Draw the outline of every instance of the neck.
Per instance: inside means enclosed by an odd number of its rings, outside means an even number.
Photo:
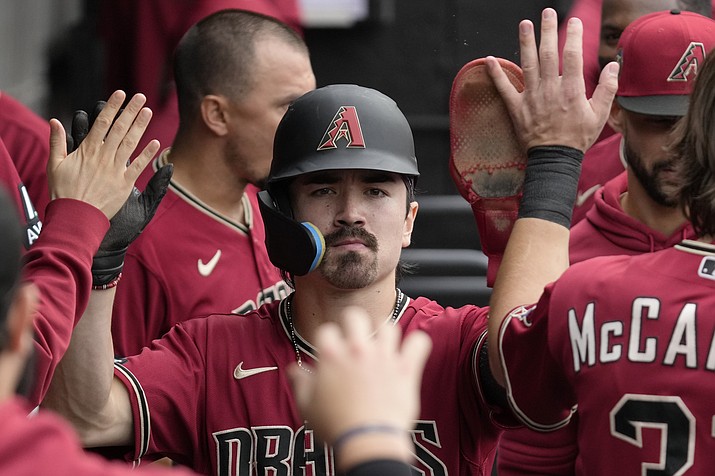
[[[355,290],[327,289],[311,290],[309,286],[300,286],[299,278],[296,282],[296,290],[293,295],[292,302],[292,315],[294,326],[304,339],[312,342],[315,332],[320,325],[327,322],[339,322],[345,309],[349,307],[359,307],[366,311],[370,317],[374,330],[393,316],[397,298],[397,290],[394,284],[394,275],[392,281],[385,284],[368,286],[367,288]]]
[[[685,223],[686,219],[679,207],[670,207],[661,205],[653,201],[637,180],[630,173],[628,176],[628,189],[621,197],[620,201],[623,212],[654,230],[659,232],[665,236],[670,236]]]
[[[216,150],[219,144],[207,145],[198,149],[183,142],[177,146],[173,146],[166,154],[167,161],[174,164],[173,182],[197,198],[206,205],[220,214],[237,223],[245,224],[245,217],[242,198],[248,182],[237,177],[221,153]]]

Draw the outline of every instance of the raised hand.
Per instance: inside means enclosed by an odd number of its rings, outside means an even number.
[[[151,110],[143,107],[147,99],[141,94],[135,94],[119,116],[115,118],[123,103],[126,95],[123,91],[115,91],[101,110],[88,133],[77,149],[68,154],[66,134],[63,125],[56,119],[51,119],[50,155],[47,170],[51,198],[70,198],[84,201],[98,208],[110,219],[114,216],[128,198],[139,175],[159,149],[159,143],[155,140],[151,141],[139,155],[128,165],[134,151],[151,118]]]
[[[519,93],[506,76],[496,59],[492,57],[486,58],[490,75],[509,110],[517,135],[527,150],[535,146],[550,145],[562,145],[585,151],[595,141],[607,119],[617,88],[618,65],[614,62],[607,65],[602,72],[598,85],[591,100],[586,97],[583,75],[582,36],[583,25],[577,17],[569,19],[566,41],[563,52],[563,73],[559,75],[558,30],[556,11],[548,7],[542,12],[541,40],[537,50],[533,23],[526,19],[519,24],[519,33],[521,56],[521,66],[524,75],[525,89]]]

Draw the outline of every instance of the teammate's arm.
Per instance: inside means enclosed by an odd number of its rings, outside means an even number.
[[[536,302],[547,284],[558,278],[568,265],[568,244],[570,216],[566,218],[561,211],[572,210],[582,155],[595,139],[605,123],[617,86],[617,65],[611,64],[604,69],[592,100],[585,97],[582,58],[582,26],[580,20],[572,18],[569,22],[563,56],[563,74],[559,76],[559,63],[557,43],[557,19],[555,10],[548,8],[542,12],[541,41],[537,50],[533,24],[527,20],[520,22],[519,33],[525,88],[522,93],[517,92],[494,58],[488,58],[489,72],[509,110],[516,131],[529,154],[523,196],[518,219],[514,226],[498,273],[490,303],[489,342],[490,367],[496,379],[504,385],[503,371],[499,363],[499,328],[506,314],[517,306]]]
[[[61,413],[75,425],[85,445],[126,445],[132,442],[132,414],[127,391],[113,376],[113,353],[110,327],[114,287],[106,290],[93,291],[83,317],[74,329],[69,348],[57,369],[43,405]],[[134,182],[159,148],[158,142],[153,140],[128,167],[128,162],[151,117],[151,111],[143,107],[145,99],[142,95],[135,95],[115,121],[115,117],[125,98],[124,92],[115,92],[100,113],[86,138],[75,152],[67,156],[64,130],[58,121],[52,121],[52,144],[48,172],[53,197],[72,198],[90,203],[105,213],[109,219],[114,217],[132,193]]]

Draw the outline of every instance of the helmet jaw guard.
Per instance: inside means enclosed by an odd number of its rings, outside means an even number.
[[[323,236],[319,230],[310,222],[299,223],[280,211],[269,191],[258,192],[258,199],[259,207],[264,223],[266,239],[266,246],[270,260],[275,266],[296,276],[302,276],[314,270],[319,264],[324,254],[325,244]]]
[[[419,174],[412,133],[408,121],[392,99],[375,90],[354,85],[330,85],[307,93],[291,104],[278,126],[274,141],[273,161],[265,190],[259,193],[259,205],[265,228],[267,250],[271,261],[275,266],[296,276],[304,275],[317,268],[323,256],[325,247],[323,236],[315,226],[307,222],[299,223],[293,219],[286,188],[292,178],[317,171],[359,169],[389,172],[416,178]]]

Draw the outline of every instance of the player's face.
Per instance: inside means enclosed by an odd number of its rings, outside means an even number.
[[[253,70],[253,82],[251,90],[244,94],[240,100],[234,102],[231,109],[230,134],[227,147],[227,155],[237,173],[248,182],[261,186],[269,173],[273,149],[273,140],[278,124],[292,101],[309,91],[315,89],[315,79],[309,58],[306,54],[293,46],[274,38],[267,38],[256,43],[256,58]]]
[[[661,206],[674,207],[677,203],[673,194],[676,183],[674,168],[675,159],[670,156],[666,149],[668,144],[669,134],[677,121],[678,117],[651,116],[622,111],[623,117],[624,155],[630,169],[653,201]]]
[[[417,202],[407,203],[407,190],[400,175],[374,171],[346,170],[319,172],[303,175],[294,180],[291,186],[291,200],[295,218],[299,221],[309,221],[318,227],[325,237],[326,247],[325,255],[317,271],[322,278],[339,289],[360,289],[377,282],[388,280],[394,286],[395,272],[402,248],[409,245],[413,225],[417,210]]]
[[[602,10],[599,51],[599,62],[601,69],[611,61],[616,60],[617,48],[618,42],[622,33],[629,23],[642,16],[653,12],[677,8],[677,0],[603,0]]]

